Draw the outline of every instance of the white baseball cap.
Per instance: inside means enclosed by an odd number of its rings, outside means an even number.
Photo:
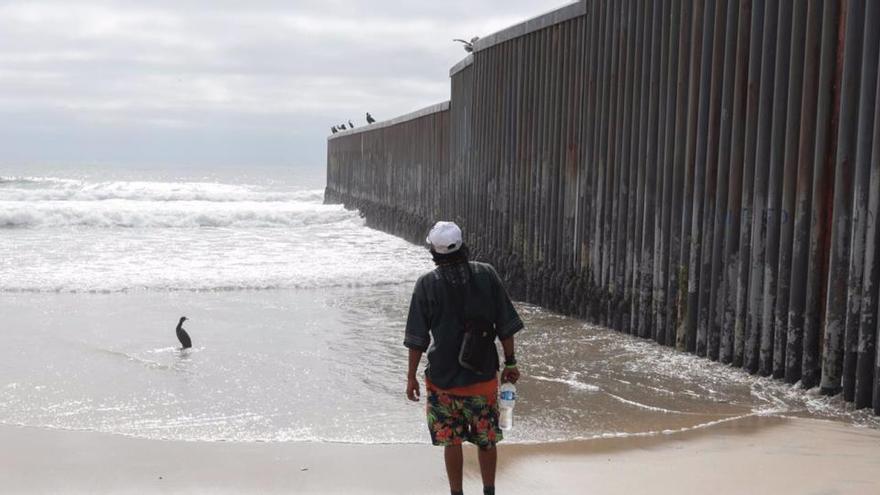
[[[431,229],[425,241],[432,246],[434,251],[440,254],[448,254],[456,251],[462,246],[462,233],[460,227],[453,222],[443,221],[439,221]]]

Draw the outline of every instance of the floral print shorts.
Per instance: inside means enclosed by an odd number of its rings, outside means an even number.
[[[461,445],[463,441],[468,441],[482,448],[490,448],[503,439],[502,432],[498,425],[499,410],[496,396],[458,396],[427,389],[427,418],[429,430],[433,444],[439,446]]]

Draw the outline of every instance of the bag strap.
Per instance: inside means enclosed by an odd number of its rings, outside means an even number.
[[[440,277],[443,281],[448,296],[452,303],[463,329],[466,319],[466,306],[468,297],[464,297],[463,292],[467,292],[467,295],[470,296],[471,289],[471,285],[473,281],[473,274],[469,262],[466,262],[467,270],[469,274],[468,280],[464,284],[464,291],[460,289],[458,290],[440,273]]]

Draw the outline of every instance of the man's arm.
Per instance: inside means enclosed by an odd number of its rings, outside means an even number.
[[[518,381],[520,374],[516,365],[514,350],[514,338],[512,335],[500,340],[504,352],[505,362],[501,377],[501,383],[508,382],[515,384]]]
[[[419,383],[416,376],[418,366],[423,352],[416,349],[410,348],[409,353],[406,394],[408,399],[412,401],[418,401],[420,397],[420,390]]]
[[[424,276],[416,283],[411,300],[405,331],[404,344],[409,350],[406,394],[408,399],[412,401],[418,401],[420,396],[419,385],[416,375],[419,362],[423,353],[429,348],[430,340],[429,330],[430,324],[430,307],[427,300],[422,282]]]
[[[504,351],[505,361],[501,376],[501,382],[516,383],[520,376],[516,363],[514,352],[514,335],[523,328],[523,322],[516,311],[498,274],[493,267],[492,271],[495,285],[494,295],[496,308],[496,330]]]

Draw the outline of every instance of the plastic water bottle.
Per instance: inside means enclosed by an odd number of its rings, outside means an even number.
[[[508,382],[501,385],[499,391],[499,398],[500,412],[499,425],[502,430],[509,430],[513,428],[513,411],[517,397],[516,388],[514,384]]]

